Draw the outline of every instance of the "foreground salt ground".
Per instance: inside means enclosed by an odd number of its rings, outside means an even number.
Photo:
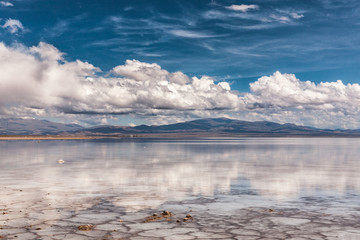
[[[52,192],[42,196],[34,192],[35,188],[22,189],[7,187],[1,187],[2,196],[0,203],[0,239],[135,239],[255,239],[328,239],[360,239],[360,207],[353,201],[351,195],[347,198],[325,197],[313,198],[305,197],[297,201],[278,204],[271,201],[257,201],[257,196],[250,192],[239,195],[219,195],[215,197],[191,197],[183,201],[167,201],[155,209],[148,208],[136,211],[130,211],[126,208],[117,206],[116,202],[122,201],[120,197],[109,194],[105,197],[102,192],[94,193],[94,197],[82,197],[82,192],[78,192],[78,199],[70,198],[66,192],[62,192],[64,198],[59,199],[51,198]],[[164,209],[171,210],[173,216],[147,221],[147,217],[159,213]],[[94,227],[88,231],[79,230],[78,226],[90,224]],[[150,198],[137,201],[137,204],[147,204],[154,200]],[[184,221],[186,214],[191,214],[192,218]],[[131,196],[135,199],[142,196]]]

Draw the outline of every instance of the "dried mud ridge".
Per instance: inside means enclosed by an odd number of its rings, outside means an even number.
[[[302,240],[319,240],[360,239],[360,208],[356,206],[347,212],[341,211],[341,205],[336,212],[336,204],[329,206],[323,202],[318,203],[312,199],[304,200],[303,208],[281,207],[250,207],[227,210],[217,210],[211,209],[211,204],[216,203],[216,199],[202,198],[181,202],[169,202],[160,206],[160,209],[169,209],[164,211],[149,209],[129,211],[114,204],[117,198],[104,200],[100,199],[85,203],[81,200],[65,207],[60,207],[63,202],[50,202],[35,198],[33,202],[28,199],[19,197],[20,191],[9,191],[5,189],[4,196],[12,200],[6,205],[1,201],[5,198],[0,198],[0,239],[21,239],[25,240],[34,239],[54,240],[71,239],[77,240],[88,239],[104,240],[117,239],[139,240],[152,239],[166,240],[179,239],[235,239],[258,240],[262,239],[273,240],[293,239]],[[328,209],[334,210],[333,214],[328,213]]]

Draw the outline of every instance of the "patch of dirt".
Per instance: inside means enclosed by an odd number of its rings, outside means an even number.
[[[94,229],[94,225],[90,224],[84,224],[86,225],[82,225],[78,226],[78,229],[82,231],[92,231]]]
[[[145,223],[150,222],[162,220],[164,219],[165,220],[169,220],[169,218],[171,218],[174,214],[172,212],[168,211],[164,211],[160,214],[155,213],[151,216],[146,217],[145,221],[144,221]]]

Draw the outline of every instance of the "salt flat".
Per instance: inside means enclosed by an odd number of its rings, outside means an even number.
[[[358,160],[360,139],[272,138],[228,138],[224,139],[186,140],[149,140],[145,139],[121,140],[12,141],[0,141],[1,156],[0,161],[1,170],[0,181],[0,236],[4,239],[360,239],[360,202],[359,198],[360,186],[360,164]],[[146,222],[147,217],[156,214],[160,217],[163,210],[171,211],[173,216]],[[94,228],[90,231],[82,231],[77,228],[84,224],[91,224]],[[191,219],[184,220],[187,214],[192,215]]]

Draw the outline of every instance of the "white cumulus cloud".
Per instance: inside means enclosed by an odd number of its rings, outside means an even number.
[[[280,72],[276,72],[271,76],[266,76],[262,77],[255,82],[250,84],[251,93],[246,95],[245,100],[254,107],[258,106],[265,107],[293,107],[301,109],[303,108],[322,109],[347,108],[356,105],[360,107],[360,84],[349,84],[345,85],[341,80],[334,82],[322,82],[318,84],[308,81],[301,81],[292,74],[281,74]]]
[[[250,109],[253,114],[255,113],[257,118],[281,122],[293,122],[322,127],[326,126],[330,127],[353,128],[358,128],[360,124],[358,120],[360,116],[360,85],[356,83],[354,84],[345,84],[340,80],[333,82],[321,82],[317,84],[310,81],[302,81],[298,79],[292,74],[282,74],[276,71],[273,75],[262,77],[250,85],[251,92],[246,94],[243,98],[246,108]]]
[[[70,62],[64,60],[63,53],[53,46],[42,42],[37,46],[27,48],[23,46],[13,48],[0,43],[0,113],[8,115],[23,112],[29,112],[33,114],[45,114],[54,112],[63,113],[94,113],[115,114],[132,112],[136,111],[137,113],[167,109],[172,110],[194,110],[232,109],[237,107],[239,103],[239,97],[231,91],[228,83],[224,82],[216,83],[212,78],[205,76],[200,78],[187,76],[180,72],[171,73],[163,69],[157,64],[144,63],[136,60],[127,60],[125,64],[117,66],[112,70],[113,77],[97,76],[100,69],[89,63],[78,60]]]
[[[147,63],[136,60],[128,60],[122,65],[115,66],[109,73],[101,73],[100,69],[90,63],[79,60],[73,61],[68,61],[64,58],[64,54],[52,45],[41,42],[38,46],[28,47],[19,44],[12,48],[0,42],[0,116],[41,116],[72,117],[87,114],[103,118],[99,120],[105,122],[111,115],[120,114],[130,114],[146,116],[152,122],[170,122],[177,119],[187,120],[196,117],[206,117],[227,116],[247,120],[264,120],[284,123],[285,122],[321,127],[342,128],[360,128],[360,85],[356,83],[352,84],[345,84],[341,81],[316,83],[297,79],[295,75],[276,72],[272,75],[262,77],[250,84],[250,92],[241,94],[231,90],[230,84],[224,81],[219,82],[208,76],[196,77],[189,76],[181,72],[170,72],[155,63]]]
[[[205,76],[200,78],[194,77],[191,78],[180,72],[171,73],[163,69],[158,65],[154,63],[152,64],[140,62],[136,60],[127,60],[125,65],[121,65],[114,68],[113,72],[123,77],[119,79],[119,90],[124,91],[130,98],[131,105],[136,105],[147,108],[156,109],[180,109],[184,110],[189,109],[231,109],[237,107],[239,100],[238,96],[230,90],[230,85],[226,82],[215,83],[212,78]]]
[[[3,28],[7,29],[10,33],[14,34],[25,30],[22,24],[19,20],[13,19],[9,18],[11,19],[6,20],[6,21],[2,27]]]

